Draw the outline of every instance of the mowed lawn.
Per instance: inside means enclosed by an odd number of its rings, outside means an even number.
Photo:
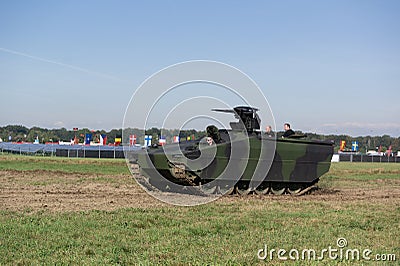
[[[0,264],[18,265],[33,264],[132,265],[136,264],[149,265],[244,265],[265,264],[280,265],[285,257],[292,265],[324,265],[377,264],[376,258],[387,258],[381,265],[398,265],[400,260],[400,164],[376,163],[337,163],[332,165],[331,171],[321,178],[319,185],[322,190],[300,197],[286,196],[227,196],[206,205],[191,207],[170,206],[165,204],[118,208],[112,211],[91,210],[81,211],[54,211],[43,209],[19,211],[0,210]],[[49,158],[0,155],[0,175],[6,171],[17,171],[23,173],[28,171],[65,172],[71,175],[96,174],[102,176],[130,174],[124,160],[110,160]],[[360,256],[359,260],[340,258],[340,253],[345,254],[348,249],[371,250],[368,261]],[[301,251],[311,249],[316,250],[316,258],[301,260]],[[331,248],[338,249],[336,259],[329,258],[328,254],[320,251]],[[337,244],[338,238],[345,238],[348,244],[340,249]],[[266,246],[268,254],[263,261],[257,255],[263,255]],[[299,259],[295,260],[296,254],[293,250],[299,250]],[[21,175],[30,182],[29,175]],[[0,191],[6,188],[0,183]]]

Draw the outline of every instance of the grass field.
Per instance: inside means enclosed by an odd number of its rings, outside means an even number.
[[[381,265],[399,265],[400,257],[400,164],[374,163],[337,163],[332,165],[331,171],[321,178],[318,190],[309,195],[294,197],[289,195],[279,196],[227,196],[209,204],[195,207],[180,207],[167,205],[154,199],[143,192],[130,175],[124,160],[111,160],[48,158],[0,155],[0,264],[82,264],[87,265],[114,264],[221,265],[282,264],[275,251],[272,261],[269,256],[263,261],[256,254],[267,245],[268,249],[285,249],[287,258],[291,249],[299,250],[315,249],[318,257],[323,249],[338,248],[336,241],[342,237],[348,241],[342,252],[348,249],[371,250],[370,260],[331,260],[326,253],[323,260],[288,260],[293,265],[376,264],[375,254],[391,259]]]

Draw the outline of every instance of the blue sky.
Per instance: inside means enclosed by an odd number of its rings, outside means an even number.
[[[1,1],[0,9],[0,125],[17,124],[55,128],[87,127],[93,129],[121,128],[125,110],[134,91],[148,77],[163,68],[183,61],[199,59],[219,61],[234,66],[249,75],[259,86],[268,100],[275,118],[277,129],[281,130],[284,122],[290,122],[293,128],[308,132],[359,135],[383,135],[400,136],[400,102],[400,1],[262,1],[251,3],[247,1],[20,1]]]

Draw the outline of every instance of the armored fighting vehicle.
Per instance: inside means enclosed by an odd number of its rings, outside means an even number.
[[[320,177],[329,170],[333,153],[333,141],[308,140],[299,135],[295,135],[290,138],[278,138],[274,135],[261,132],[260,127],[261,122],[257,112],[257,108],[245,106],[239,106],[232,109],[213,109],[213,111],[233,114],[238,121],[230,123],[230,129],[219,129],[212,125],[207,127],[207,136],[198,140],[166,145],[162,147],[151,147],[139,154],[137,160],[142,174],[145,178],[146,187],[149,183],[158,190],[185,193],[191,193],[195,190],[205,194],[212,193],[221,193],[226,194],[237,193],[243,196],[250,193],[263,194],[272,193],[278,195],[286,193],[295,194],[303,194],[319,181]]]

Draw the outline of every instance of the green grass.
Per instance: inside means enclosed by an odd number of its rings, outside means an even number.
[[[362,188],[373,187],[378,187],[382,185],[381,183],[384,179],[387,182],[395,181],[400,179],[400,163],[361,163],[341,162],[332,164],[329,172],[322,177],[319,183],[320,187],[349,188],[354,188],[358,187]]]
[[[330,175],[355,179],[375,179],[384,175],[387,178],[399,178],[400,174],[400,163],[359,163],[343,162],[338,163],[333,163],[329,172]]]
[[[399,208],[393,207],[356,205],[346,205],[340,210],[330,208],[329,204],[322,203],[294,204],[287,206],[278,203],[272,204],[264,204],[255,209],[249,208],[248,203],[258,203],[251,201],[232,204],[214,204],[189,208],[171,207],[152,209],[127,209],[110,212],[99,211],[53,214],[39,213],[32,215],[17,213],[2,212],[0,220],[0,233],[1,237],[0,254],[2,263],[9,264],[21,263],[38,264],[132,264],[140,262],[146,264],[219,264],[255,264],[259,262],[255,253],[266,244],[271,248],[298,249],[312,248],[316,250],[321,250],[329,246],[336,247],[336,239],[343,236],[347,239],[351,248],[368,248],[378,253],[399,253],[398,241],[399,237]],[[365,212],[366,207],[370,212]]]
[[[105,174],[127,174],[129,171],[124,159],[104,159],[100,160],[98,159],[84,158],[86,159],[78,158],[52,157],[18,156],[20,155],[0,155],[0,170],[14,170],[21,171],[34,170],[59,171],[69,173],[82,173]]]
[[[340,236],[347,239],[349,248],[371,249],[374,253],[396,254],[397,261],[386,265],[397,265],[400,258],[400,211],[399,200],[363,201],[335,201],[285,197],[280,198],[251,196],[246,198],[236,197],[224,199],[205,205],[193,207],[166,206],[150,208],[133,208],[108,211],[63,212],[57,213],[38,211],[15,212],[0,210],[0,264],[18,265],[35,264],[130,265],[134,264],[151,265],[225,265],[282,264],[278,259],[261,261],[257,257],[257,251],[267,245],[269,249],[314,249],[319,251],[330,246],[336,248],[336,241]],[[0,169],[25,171],[33,169],[74,173],[90,173],[97,174],[104,170],[109,174],[127,173],[125,162],[121,160],[104,160],[72,159],[0,156]],[[332,165],[331,171],[321,179],[321,185],[331,188],[354,188],[362,184],[373,184],[382,179],[399,180],[400,164],[338,163]],[[300,261],[291,261],[291,265],[320,265],[321,262]],[[339,261],[324,259],[321,264],[331,265]],[[341,261],[341,265],[350,265],[355,261]],[[360,265],[367,261],[356,261]],[[375,266],[377,261],[368,263]]]

